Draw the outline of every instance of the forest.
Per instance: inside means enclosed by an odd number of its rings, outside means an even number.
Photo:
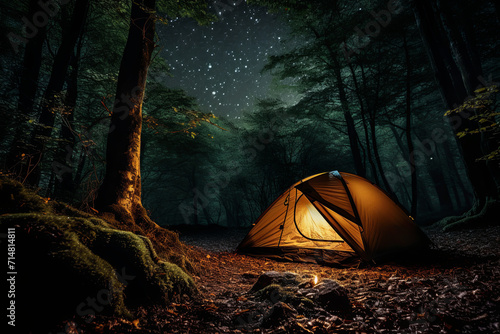
[[[7,324],[12,333],[411,333],[430,332],[471,333],[500,331],[499,256],[500,226],[500,119],[498,94],[500,74],[500,4],[492,0],[364,0],[355,2],[342,0],[223,0],[21,0],[14,2],[0,0],[0,63],[0,216],[2,252],[7,253]],[[358,175],[398,208],[431,245],[404,258],[363,261],[355,267],[284,261],[235,253],[237,246],[286,191],[309,176],[336,171],[339,176]],[[358,211],[349,190],[342,180],[362,235],[363,208]],[[357,253],[356,246],[319,211],[336,232]],[[336,205],[332,210],[347,217]]]

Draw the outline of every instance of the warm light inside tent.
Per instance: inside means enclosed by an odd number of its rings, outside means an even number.
[[[313,281],[313,285],[316,285],[318,282],[318,278],[315,274]]]

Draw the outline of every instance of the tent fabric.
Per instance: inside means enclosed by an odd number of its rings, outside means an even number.
[[[262,214],[236,250],[240,253],[299,261],[325,263],[355,263],[354,258],[372,260],[393,253],[422,246],[428,243],[427,237],[400,206],[390,199],[384,191],[364,178],[356,175],[334,171],[311,176],[296,183],[277,198]]]

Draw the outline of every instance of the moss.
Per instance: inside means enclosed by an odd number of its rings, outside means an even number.
[[[136,208],[136,217],[135,219],[121,207],[117,205],[112,205],[101,209],[104,211],[98,214],[114,228],[125,230],[147,237],[157,253],[156,257],[164,259],[177,265],[187,272],[193,273],[197,271],[193,265],[191,259],[197,257],[197,253],[187,247],[181,242],[177,233],[163,228],[159,226],[150,219],[145,209],[140,204]]]
[[[53,212],[54,212],[60,215],[75,217],[91,218],[93,217],[91,214],[81,211],[66,203],[61,202],[57,201],[51,201],[48,203],[52,208]]]
[[[3,228],[16,226],[16,257],[18,277],[16,288],[19,292],[17,302],[22,308],[21,315],[29,315],[29,323],[24,318],[22,323],[39,327],[43,324],[49,326],[58,322],[76,315],[80,316],[96,314],[112,314],[120,316],[128,316],[129,312],[125,306],[124,291],[125,286],[120,281],[113,266],[95,254],[79,240],[78,235],[69,228],[71,219],[67,217],[29,213],[31,214],[13,214],[0,217],[0,224]],[[96,303],[94,308],[92,302]]]
[[[0,177],[0,214],[13,213],[26,213],[31,212],[46,213],[50,213],[53,211],[44,199],[26,188],[20,183],[6,177]]]
[[[148,304],[165,304],[178,296],[197,294],[193,279],[183,269],[193,269],[188,257],[189,249],[179,241],[177,234],[161,228],[152,222],[146,234],[140,227],[137,231],[146,235],[139,235],[118,229],[130,227],[114,218],[107,221],[75,209],[64,203],[45,200],[15,181],[0,178],[0,225],[4,231],[7,227],[16,227],[17,259],[19,266],[19,291],[23,292],[19,300],[20,305],[28,305],[22,313],[31,315],[22,323],[37,327],[42,323],[49,325],[76,316],[108,315],[129,316],[131,308]],[[177,264],[160,261],[154,247],[160,247],[160,256]],[[153,243],[147,236],[154,237]]]
[[[194,283],[194,282],[191,276],[190,276],[178,266],[172,263],[160,261],[155,272],[155,279],[158,283],[162,293],[166,296],[166,300],[170,299],[176,295],[185,295],[183,294],[192,295],[198,293]]]
[[[39,315],[46,323],[48,318],[59,322],[76,314],[81,315],[94,313],[127,316],[131,307],[147,304],[164,304],[176,295],[186,294],[191,295],[196,291],[192,278],[176,265],[169,263],[155,261],[156,255],[150,241],[146,238],[131,233],[110,228],[101,219],[60,216],[48,214],[23,213],[0,216],[0,225],[3,229],[16,226],[16,236],[22,253],[19,260],[24,266],[22,272],[24,277],[29,278],[21,283],[20,291],[31,297],[23,303],[30,304],[29,313]],[[97,300],[99,296],[106,299],[104,303],[98,303],[97,310],[89,305],[88,298]]]

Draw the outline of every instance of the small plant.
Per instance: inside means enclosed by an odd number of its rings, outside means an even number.
[[[459,114],[463,112],[474,112],[473,116],[469,117],[469,120],[477,122],[478,127],[473,129],[466,128],[464,131],[457,133],[457,137],[461,138],[468,135],[477,134],[484,134],[490,142],[490,146],[493,146],[491,151],[477,160],[500,160],[500,126],[498,122],[500,113],[496,111],[496,95],[499,91],[499,87],[495,85],[492,85],[475,90],[475,97],[468,99],[460,106],[445,113],[445,116],[449,116],[455,114]]]

